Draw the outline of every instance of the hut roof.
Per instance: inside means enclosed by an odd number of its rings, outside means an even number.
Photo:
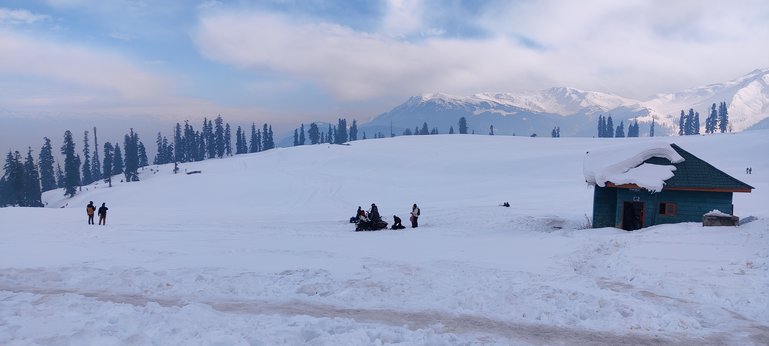
[[[612,186],[632,188],[644,188],[651,191],[659,191],[663,189],[676,190],[739,192],[749,192],[753,187],[742,182],[718,169],[701,159],[684,150],[677,145],[661,142],[649,142],[640,144],[636,142],[593,151],[587,153],[583,165],[583,171],[587,182],[594,185],[603,186]]]

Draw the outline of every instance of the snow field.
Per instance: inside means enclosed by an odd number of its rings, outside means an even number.
[[[759,219],[738,228],[719,227],[703,228],[697,224],[655,226],[631,233],[614,229],[580,230],[592,209],[592,191],[583,180],[582,162],[585,152],[607,145],[647,139],[562,139],[478,136],[422,136],[355,142],[348,146],[305,146],[182,165],[182,169],[203,171],[196,175],[172,174],[169,165],[143,170],[141,183],[90,186],[72,199],[61,199],[59,190],[45,195],[49,208],[0,208],[0,344],[9,344],[433,344],[602,344],[719,343],[763,344],[769,323],[769,224],[767,220],[769,163],[763,154],[769,143],[765,131],[704,137],[666,138],[756,188],[752,194],[735,194],[735,213]],[[367,208],[374,201],[388,222],[395,213],[405,220],[413,202],[423,210],[418,230],[355,233],[347,221],[358,205]],[[110,206],[106,227],[87,226],[83,209],[89,200]],[[743,174],[746,166],[753,166],[754,175]],[[497,206],[507,200],[512,208]]]

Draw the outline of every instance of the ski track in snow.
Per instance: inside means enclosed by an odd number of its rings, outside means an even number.
[[[530,344],[546,344],[615,345],[622,344],[645,345],[689,344],[710,345],[721,345],[726,341],[718,335],[695,339],[673,335],[651,336],[631,333],[623,335],[613,333],[582,330],[552,326],[516,323],[477,316],[432,311],[416,312],[407,312],[394,310],[346,308],[295,301],[280,303],[269,301],[206,301],[192,302],[186,299],[164,299],[132,294],[124,295],[105,292],[88,292],[58,289],[14,288],[0,287],[0,291],[18,294],[26,293],[38,296],[61,295],[76,295],[106,303],[145,306],[152,303],[165,308],[181,308],[193,304],[206,305],[219,312],[237,314],[260,315],[284,315],[288,316],[305,315],[317,318],[345,318],[364,323],[374,323],[413,329],[434,329],[442,333],[492,334],[512,341]],[[756,340],[769,340],[769,328],[758,326],[751,326],[752,337]]]

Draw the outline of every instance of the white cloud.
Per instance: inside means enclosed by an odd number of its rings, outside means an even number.
[[[383,95],[404,95],[432,91],[467,93],[482,91],[510,91],[565,86],[612,92],[629,97],[638,97],[732,79],[757,68],[769,66],[769,26],[765,24],[769,13],[769,6],[756,2],[722,5],[718,2],[661,2],[569,1],[511,2],[507,8],[491,7],[475,19],[474,23],[488,32],[484,39],[454,39],[433,36],[413,43],[397,37],[424,29],[419,17],[423,4],[391,1],[380,33],[369,33],[326,22],[299,22],[295,19],[272,13],[237,11],[223,11],[201,17],[194,39],[201,53],[211,59],[242,68],[283,73],[315,83],[342,100],[360,100]]]
[[[0,24],[31,24],[42,21],[51,20],[50,16],[46,15],[36,14],[24,9],[14,9],[0,8]]]
[[[145,72],[123,57],[109,52],[68,44],[39,39],[0,30],[0,73],[21,76],[35,76],[70,85],[77,88],[94,89],[125,100],[135,100],[152,98],[158,94],[166,94],[170,85],[169,81]]]

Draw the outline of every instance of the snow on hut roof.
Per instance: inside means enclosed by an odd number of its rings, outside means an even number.
[[[661,191],[665,181],[673,177],[676,169],[673,165],[660,165],[643,162],[652,157],[664,158],[673,163],[683,162],[684,158],[675,151],[668,142],[653,141],[655,142],[618,144],[611,143],[611,147],[596,149],[587,153],[583,162],[583,171],[586,181],[590,184],[604,187],[608,181],[616,185],[633,184],[651,191]]]

